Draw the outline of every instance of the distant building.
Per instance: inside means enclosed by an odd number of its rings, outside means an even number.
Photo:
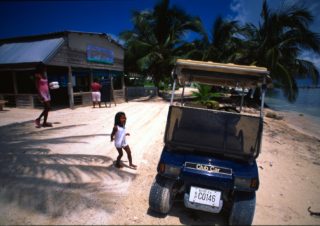
[[[46,65],[46,72],[49,82],[58,80],[60,89],[51,90],[52,102],[52,106],[73,107],[76,105],[86,105],[91,104],[91,98],[90,85],[94,78],[98,78],[105,86],[107,84],[105,92],[110,93],[119,101],[124,101],[124,81],[123,76],[124,64],[124,50],[122,46],[112,39],[109,35],[102,33],[96,33],[69,31],[65,31],[38,35],[12,38],[0,40],[0,99],[4,99],[8,101],[7,106],[24,107],[36,107],[42,105],[39,101],[35,84],[34,74],[36,68],[39,63]],[[112,96],[108,95],[104,101],[109,101]]]

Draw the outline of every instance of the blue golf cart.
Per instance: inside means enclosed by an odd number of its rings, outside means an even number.
[[[256,192],[259,187],[259,178],[256,160],[260,152],[263,129],[263,115],[264,97],[267,85],[270,81],[269,73],[266,68],[258,67],[178,59],[172,72],[174,81],[164,138],[164,147],[157,168],[157,174],[150,190],[149,199],[150,209],[159,213],[167,214],[170,210],[177,195],[183,196],[184,207],[219,214],[222,210],[227,211],[230,225],[252,225],[255,210],[256,198]],[[230,107],[222,107],[218,110],[210,109],[189,105],[184,100],[184,86],[192,82],[217,86],[252,89],[260,86],[261,94],[261,102],[260,113],[256,115],[251,115],[243,112],[243,94],[239,106],[235,107],[233,111],[229,111]],[[174,94],[177,81],[182,86],[181,103],[174,102]]]

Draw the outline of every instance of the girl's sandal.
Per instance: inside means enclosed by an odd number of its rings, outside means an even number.
[[[116,162],[115,167],[119,168],[123,168],[123,166],[121,164],[117,163]]]
[[[132,169],[137,169],[137,165],[132,164],[128,166],[131,168]]]
[[[52,127],[52,123],[45,123],[41,126],[46,127]]]
[[[36,119],[35,122],[37,128],[40,128],[41,127],[40,120],[41,119]]]

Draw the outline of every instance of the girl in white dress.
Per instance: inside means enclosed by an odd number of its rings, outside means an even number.
[[[120,168],[124,167],[120,164],[120,161],[123,155],[123,153],[122,148],[126,151],[129,162],[129,167],[135,169],[138,167],[132,163],[132,159],[131,152],[130,148],[126,141],[126,136],[127,136],[131,135],[125,131],[126,117],[124,112],[118,112],[115,116],[115,121],[113,129],[111,135],[111,143],[114,139],[114,143],[117,150],[119,154],[115,165],[116,167]]]

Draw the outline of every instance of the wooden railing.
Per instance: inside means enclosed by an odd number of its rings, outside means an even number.
[[[41,103],[38,95],[36,94],[0,94],[0,99],[7,101],[6,106],[10,107],[29,108],[33,108],[42,107],[42,103]]]

